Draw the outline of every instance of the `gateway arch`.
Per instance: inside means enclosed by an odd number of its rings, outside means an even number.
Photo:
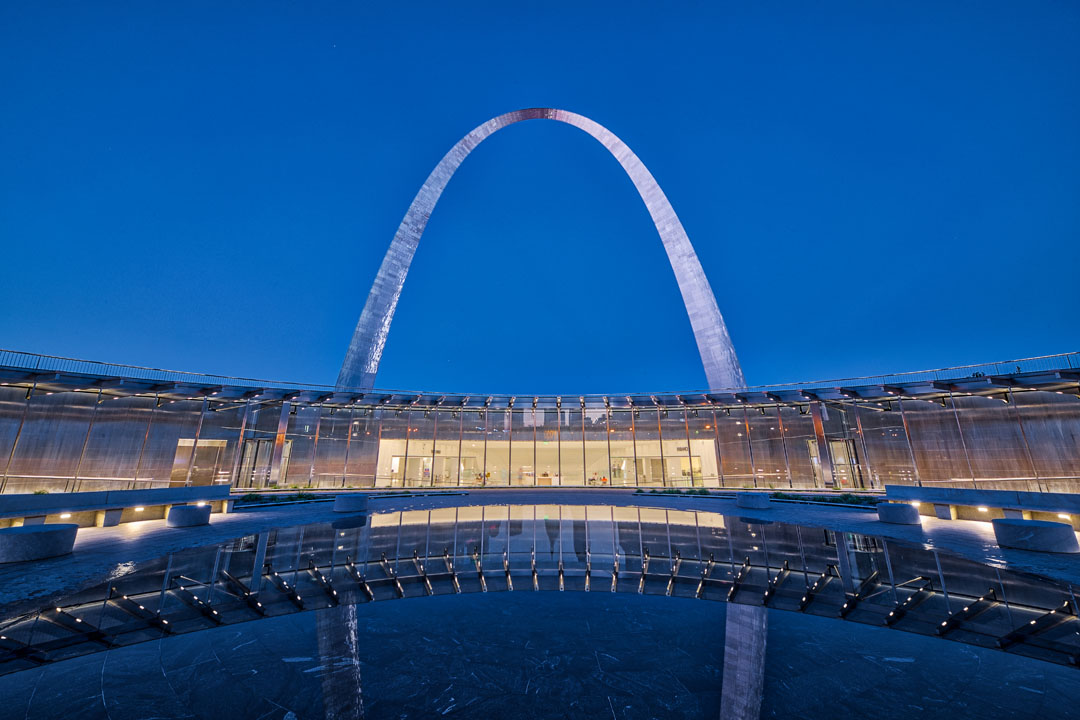
[[[337,388],[369,389],[373,387],[393,316],[413,257],[431,214],[441,194],[464,159],[485,139],[500,129],[521,121],[536,119],[554,120],[579,128],[599,142],[614,156],[631,180],[648,209],[673,269],[691,324],[710,390],[745,387],[746,383],[728,332],[709,283],[687,235],[672,206],[651,174],[629,147],[603,126],[579,114],[551,108],[533,108],[515,111],[493,118],[467,134],[445,155],[421,187],[399,227],[382,262],[356,327],[337,381]]]

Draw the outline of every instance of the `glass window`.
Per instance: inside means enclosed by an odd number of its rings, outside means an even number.
[[[376,487],[402,487],[404,482],[409,420],[407,411],[398,409],[383,409],[378,411],[379,430],[378,455],[376,475]]]
[[[281,405],[277,403],[261,403],[253,400],[249,405],[249,416],[245,428],[243,443],[240,453],[240,463],[236,478],[237,487],[246,488],[257,488],[269,486],[273,453],[277,429],[281,415]],[[139,468],[145,468],[151,455],[151,449],[149,443]],[[287,467],[288,450],[292,443],[287,441],[283,450],[283,462]],[[151,433],[154,429],[162,406],[159,410],[155,411],[151,427]]]
[[[224,484],[230,482],[237,456],[240,428],[243,423],[246,410],[246,402],[209,401],[199,432],[190,476],[192,485]]]
[[[434,455],[436,420],[435,410],[411,409],[408,412],[409,421],[407,451],[404,480],[405,487],[430,487],[433,483]]]
[[[863,401],[856,404],[869,470],[871,485],[875,487],[883,487],[888,484],[915,485],[917,479],[906,432],[898,401],[874,402]]]
[[[66,392],[47,394],[38,388],[33,395],[27,408],[26,419],[16,445],[7,473],[6,492],[31,492],[39,488],[56,492],[73,491],[75,477],[92,417],[97,406],[98,393]],[[168,474],[163,479],[167,485]]]
[[[465,486],[482,486],[484,482],[484,461],[486,430],[485,412],[474,410],[462,410],[462,418],[460,468],[460,485]]]
[[[435,440],[433,475],[433,483],[437,486],[458,486],[461,472],[459,456],[461,437],[461,412],[453,410],[439,410],[436,419],[437,424]]]
[[[534,419],[536,436],[536,485],[541,486],[557,486],[562,485],[560,471],[559,414],[555,408],[537,408]]]
[[[585,408],[584,415],[585,477],[587,485],[598,487],[611,487],[610,469],[608,459],[608,436],[607,413],[606,408]]]
[[[720,487],[718,446],[716,440],[715,416],[711,408],[696,408],[687,410],[687,421],[694,486]]]
[[[180,400],[172,401],[160,399],[161,404],[154,412],[138,473],[143,485],[153,486],[184,485],[187,479],[188,469],[194,447],[194,441],[204,402],[197,400]],[[277,421],[280,416],[280,408],[276,408],[268,415],[273,415],[273,423],[276,433]],[[267,464],[263,483],[269,479],[269,464]]]
[[[972,471],[980,487],[1010,490],[1022,490],[1035,489],[1031,484],[1035,477],[1032,463],[1015,410],[1001,398],[1008,399],[1010,395],[1003,393],[992,397],[964,396],[953,396],[953,401],[963,434]]]
[[[634,410],[634,420],[638,484],[642,486],[664,486],[665,479],[658,410],[654,408]]]
[[[0,465],[6,473],[13,448],[22,423],[27,402],[24,388],[0,386]]]
[[[1077,492],[1075,479],[1080,477],[1080,398],[1072,394],[1038,391],[1011,391],[1015,409],[1025,437],[1043,490],[1050,492]]]
[[[776,407],[746,408],[746,415],[749,427],[749,435],[753,454],[754,472],[757,486],[772,488],[792,487],[788,477],[785,441],[782,432],[778,413]]]
[[[631,486],[637,484],[633,423],[633,412],[626,410],[615,410],[610,413],[608,418],[610,445],[611,485],[616,486]]]
[[[348,409],[336,408],[323,408],[316,450],[312,483],[313,487],[342,487],[345,471],[346,453],[353,413]]]
[[[155,397],[117,396],[103,396],[95,411],[82,460],[78,469],[79,489],[84,491],[133,488],[139,459],[156,402]],[[209,483],[193,482],[200,485]]]
[[[580,407],[568,409],[565,405],[560,412],[559,438],[560,442],[560,469],[562,485],[575,486],[583,485],[585,477],[584,468],[583,423],[585,417]]]
[[[940,400],[913,400],[905,399],[898,402],[904,412],[910,434],[911,443],[922,484],[938,484],[971,487],[972,475],[964,449],[964,442],[949,398],[945,397]]]
[[[821,486],[816,465],[811,453],[811,448],[816,447],[816,443],[812,417],[808,405],[800,405],[795,407],[785,406],[779,407],[778,420],[783,423],[784,448],[786,452],[791,483],[792,487],[811,488]]]
[[[857,423],[855,419],[853,402],[820,402],[823,428],[831,461],[834,485],[839,488],[855,488],[862,487],[862,448],[857,435]]]
[[[687,432],[685,413],[681,408],[664,408],[659,411],[663,458],[665,471],[665,485],[673,487],[691,487],[693,477]],[[700,466],[698,473],[700,477]]]
[[[722,476],[726,487],[754,487],[753,468],[750,461],[750,449],[745,408],[734,408],[717,411],[716,415],[722,466]]]
[[[367,407],[354,409],[349,412],[350,425],[346,448],[344,483],[346,487],[362,487],[369,488],[375,486],[378,459],[380,452],[380,424],[374,408]]]
[[[287,478],[283,484],[292,487],[308,487],[311,477],[312,464],[314,457],[315,444],[320,418],[320,408],[291,403],[286,437],[291,442],[290,461],[288,467],[282,469],[282,477]]]
[[[535,482],[535,412],[532,408],[524,409],[519,408],[511,411],[511,445],[510,468],[510,484],[514,486],[533,486]]]
[[[489,410],[488,414],[485,477],[485,485],[504,487],[509,485],[511,472],[510,459],[511,429],[511,412],[507,410]]]

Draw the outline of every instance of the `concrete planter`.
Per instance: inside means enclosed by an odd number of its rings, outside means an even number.
[[[169,511],[167,518],[167,527],[189,527],[207,525],[209,524],[210,513],[211,509],[209,505],[200,506],[194,505],[181,505],[177,506],[173,506]]]
[[[78,529],[78,524],[40,524],[0,529],[0,563],[24,562],[54,557],[71,553]]]
[[[766,509],[771,507],[771,499],[767,493],[759,492],[738,492],[736,495],[736,503],[737,507],[751,509]]]
[[[1080,553],[1080,546],[1073,528],[1069,524],[1048,521],[1000,518],[992,521],[996,539],[999,546],[1003,547],[1043,552],[1062,553]]]
[[[368,496],[365,492],[360,494],[353,494],[337,495],[334,500],[333,511],[340,513],[356,513],[367,512],[368,508]]]
[[[916,525],[921,524],[921,518],[917,508],[907,503],[878,503],[877,508],[878,518],[881,522],[893,524]]]

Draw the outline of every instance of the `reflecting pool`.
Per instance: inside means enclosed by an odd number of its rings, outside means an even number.
[[[991,567],[929,547],[873,536],[708,512],[604,505],[510,504],[352,515],[332,522],[281,528],[173,553],[38,607],[0,619],[0,692],[24,703],[15,716],[45,717],[44,698],[72,693],[98,698],[86,717],[139,715],[164,679],[178,708],[210,703],[194,716],[236,716],[236,704],[264,707],[268,717],[361,717],[414,717],[481,712],[506,717],[593,717],[605,707],[612,717],[718,717],[733,668],[761,659],[761,715],[830,717],[817,686],[858,693],[896,694],[897,708],[999,710],[1029,691],[1000,684],[1031,676],[1029,704],[1080,698],[1078,623],[1071,588],[1047,578]],[[996,667],[993,692],[957,699],[983,668]],[[758,626],[731,625],[734,610],[756,613]],[[185,716],[160,708],[162,717]]]

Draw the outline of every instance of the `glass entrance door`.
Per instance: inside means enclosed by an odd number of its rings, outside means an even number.
[[[833,464],[833,469],[836,486],[842,488],[857,488],[862,487],[861,476],[854,441],[847,439],[830,439],[828,443]]]
[[[269,486],[273,453],[274,439],[249,439],[244,442],[242,457],[236,486],[240,488],[263,488]],[[281,472],[279,477],[286,478],[291,452],[292,440],[286,440],[283,450]]]
[[[854,441],[849,439],[828,439],[827,444],[832,467],[832,484],[825,481],[817,440],[807,440],[808,451],[814,475],[814,483],[816,487],[857,488],[862,487],[862,478]]]

